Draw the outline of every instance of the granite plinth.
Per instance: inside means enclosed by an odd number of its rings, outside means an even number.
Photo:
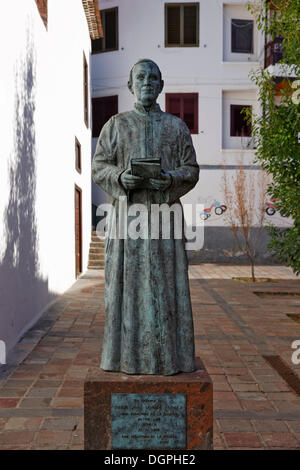
[[[86,450],[98,450],[127,449],[133,444],[132,449],[166,449],[205,450],[212,449],[213,429],[213,386],[210,378],[199,358],[196,358],[196,371],[189,373],[181,373],[170,376],[148,375],[131,375],[115,372],[107,372],[97,368],[91,368],[84,384],[84,437]],[[180,423],[176,416],[180,417],[181,423],[175,434],[172,428],[172,421]],[[166,422],[170,432],[164,440],[159,434],[166,433]],[[139,434],[138,424],[141,424],[143,432]],[[184,397],[184,413],[182,407],[182,397]],[[181,433],[178,440],[173,434],[177,435]],[[182,447],[177,447],[180,441]]]

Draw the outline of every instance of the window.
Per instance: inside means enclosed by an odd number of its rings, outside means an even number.
[[[103,30],[103,38],[92,40],[92,53],[104,52],[118,50],[118,8],[114,8],[105,10],[100,11]]]
[[[235,19],[231,19],[231,53],[253,53],[253,20]]]
[[[165,47],[195,47],[199,46],[199,3],[167,3],[165,6]]]
[[[88,98],[89,94],[88,89],[88,67],[86,59],[85,54],[83,54],[83,84],[84,112],[84,120],[87,127],[89,126],[88,111],[89,113],[88,106]]]
[[[46,28],[47,28],[48,16],[48,0],[35,0],[38,9],[41,17],[43,21]]]
[[[252,135],[252,128],[251,124],[247,122],[245,114],[241,112],[243,108],[248,108],[252,113],[252,106],[246,105],[230,105],[230,137],[242,136],[249,137]]]
[[[78,172],[81,173],[81,146],[77,138],[75,136],[75,167]]]
[[[92,103],[92,110],[93,122],[92,137],[98,137],[103,126],[110,118],[112,116],[118,113],[118,96],[107,96],[109,97],[93,98]]]
[[[198,134],[198,93],[186,93],[176,94],[166,93],[166,111],[180,118],[185,122],[189,129],[192,134]]]

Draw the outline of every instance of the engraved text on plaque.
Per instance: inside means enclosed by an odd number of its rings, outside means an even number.
[[[121,394],[111,394],[111,412],[112,434],[112,449],[186,449],[186,396],[183,394]]]

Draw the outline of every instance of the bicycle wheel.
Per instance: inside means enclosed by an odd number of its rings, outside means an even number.
[[[266,213],[270,216],[274,215],[276,211],[275,210],[273,207],[269,207],[266,209]]]

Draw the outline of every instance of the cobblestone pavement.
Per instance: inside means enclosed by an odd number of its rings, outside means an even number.
[[[288,314],[300,315],[300,283],[290,270],[281,266],[262,266],[257,268],[257,277],[272,278],[273,282],[244,283],[231,280],[233,276],[249,276],[250,270],[247,266],[202,265],[190,267],[190,281],[195,327],[196,355],[201,357],[214,383],[214,449],[300,449],[300,397],[263,357],[274,356],[282,358],[286,365],[300,377],[300,365],[294,365],[291,360],[293,350],[290,346],[294,340],[300,340],[300,324],[294,321]],[[17,345],[8,357],[8,363],[0,368],[0,449],[83,449],[83,383],[90,366],[99,366],[101,345],[104,328],[104,271],[87,271],[74,285],[51,306],[38,322]]]

